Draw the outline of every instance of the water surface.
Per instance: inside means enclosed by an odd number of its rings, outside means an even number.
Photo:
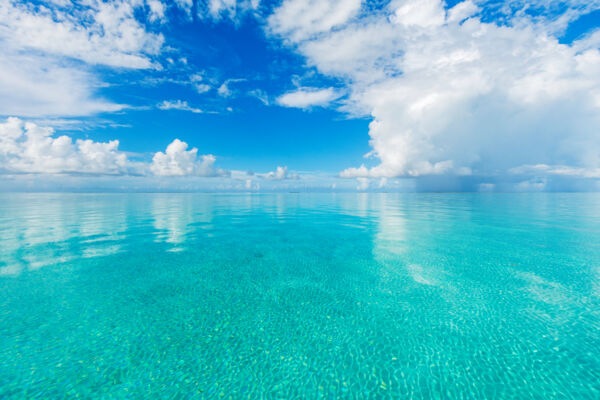
[[[0,199],[0,398],[121,398],[144,397],[173,398],[475,398],[600,399],[600,194],[291,194],[255,195],[174,194],[1,194]]]

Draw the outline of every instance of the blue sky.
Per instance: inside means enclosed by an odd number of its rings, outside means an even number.
[[[103,190],[264,191],[275,190],[364,191],[444,190],[491,191],[596,190],[600,189],[600,1],[489,1],[393,0],[389,1],[333,0],[216,0],[8,1],[0,4],[0,179],[5,190]]]

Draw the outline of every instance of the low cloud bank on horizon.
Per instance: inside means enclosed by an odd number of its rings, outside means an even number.
[[[0,116],[0,178],[8,189],[91,188],[120,189],[137,187],[129,183],[139,179],[139,190],[235,190],[512,191],[600,191],[600,29],[593,25],[574,37],[568,37],[574,24],[588,15],[599,15],[600,1],[504,1],[466,0],[452,5],[440,0],[392,0],[383,4],[355,0],[285,0],[277,2],[211,0],[206,2],[145,0],[85,1],[81,8],[59,0],[42,4],[10,0],[0,5]],[[213,95],[223,101],[244,96],[259,99],[265,108],[298,108],[309,114],[316,109],[331,109],[345,118],[369,118],[369,151],[363,164],[340,165],[336,172],[290,171],[283,165],[263,174],[218,167],[219,155],[204,154],[172,133],[167,149],[141,154],[119,150],[119,140],[99,141],[60,133],[62,120],[141,111],[120,97],[101,91],[109,74],[123,75],[143,71],[148,77],[195,90],[198,96]],[[249,78],[228,78],[193,67],[167,35],[168,24],[225,23],[241,26],[249,19],[257,21],[266,41],[293,53],[306,74],[292,82],[295,88],[255,88],[242,93]],[[172,97],[148,106],[148,113],[180,112],[204,116],[210,108]],[[185,81],[164,75],[174,65],[187,73]],[[97,184],[81,182],[81,176],[95,177]]]

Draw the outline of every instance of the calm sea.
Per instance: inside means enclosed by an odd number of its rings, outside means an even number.
[[[0,199],[0,398],[157,398],[180,399],[209,398],[441,398],[600,399],[600,194],[271,194],[259,195],[167,194],[1,194]]]

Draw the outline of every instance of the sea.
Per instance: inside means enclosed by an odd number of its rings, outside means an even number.
[[[215,399],[600,399],[600,194],[568,193],[475,194],[391,193],[342,193],[198,194],[182,193],[138,194],[0,193],[0,399],[124,398]]]

